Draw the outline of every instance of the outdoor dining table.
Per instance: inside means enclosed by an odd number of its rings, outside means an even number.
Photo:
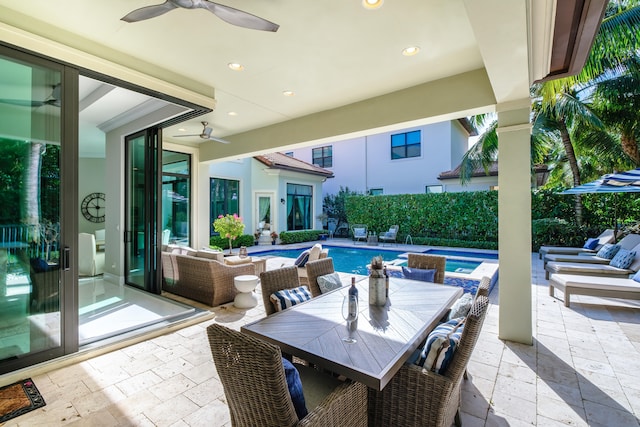
[[[368,301],[368,279],[356,283],[359,293],[359,314],[356,328],[349,331],[342,315],[343,299],[350,287],[344,287],[245,325],[240,329],[245,333],[279,346],[284,353],[296,356],[317,366],[359,382],[377,390],[382,390],[433,329],[451,306],[463,293],[461,288],[445,285],[391,277],[386,306],[369,306]],[[357,340],[354,344],[342,340],[350,334]]]

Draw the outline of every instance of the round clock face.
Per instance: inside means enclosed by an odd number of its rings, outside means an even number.
[[[97,223],[105,222],[105,194],[96,192],[88,195],[83,199],[81,206],[81,211],[84,217],[89,221]]]

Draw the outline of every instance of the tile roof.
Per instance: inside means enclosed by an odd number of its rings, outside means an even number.
[[[275,169],[279,169],[288,170],[331,178],[334,176],[333,172],[284,154],[279,152],[275,152],[258,156],[254,156],[254,158],[269,167]]]
[[[487,173],[482,166],[479,167],[474,170],[471,176],[473,177],[494,176],[498,176],[498,162],[494,161],[490,166]],[[453,179],[460,178],[461,163],[455,169],[439,173],[438,179]],[[534,165],[534,173],[540,173],[545,172],[549,169],[547,165],[541,164],[543,165]]]

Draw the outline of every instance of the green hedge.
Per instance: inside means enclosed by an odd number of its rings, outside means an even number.
[[[232,245],[235,249],[241,246],[253,246],[255,243],[255,239],[253,235],[246,234],[240,236],[236,239],[232,241]],[[225,250],[229,250],[229,240],[225,238],[218,236],[210,236],[210,246],[216,246],[221,248]]]
[[[302,230],[298,231],[282,231],[279,237],[281,244],[286,244],[299,243],[309,241],[313,241],[318,240],[321,234],[328,234],[326,230]]]

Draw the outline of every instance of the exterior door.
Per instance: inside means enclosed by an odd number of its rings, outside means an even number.
[[[0,46],[0,187],[0,288],[0,373],[4,373],[77,350],[77,336],[68,331],[77,324],[77,303],[75,296],[72,251],[75,247],[73,215],[63,215],[68,210],[75,210],[75,199],[72,193],[73,177],[63,173],[61,166],[74,151],[78,134],[66,134],[64,120],[74,113],[72,97],[77,84],[77,73],[61,65],[11,50]]]
[[[158,190],[160,184],[159,177],[159,159],[158,142],[160,138],[160,130],[156,128],[150,128],[125,138],[126,150],[126,171],[125,184],[126,190],[125,201],[125,283],[155,294],[161,294],[158,242],[158,238],[161,234],[158,228],[157,216],[159,211]]]
[[[276,213],[272,209],[273,193],[256,193],[256,199],[255,203],[256,209],[256,213],[255,217],[257,220],[256,229],[259,231],[275,230],[277,227],[271,225],[273,222],[275,225],[275,219],[272,215]]]

